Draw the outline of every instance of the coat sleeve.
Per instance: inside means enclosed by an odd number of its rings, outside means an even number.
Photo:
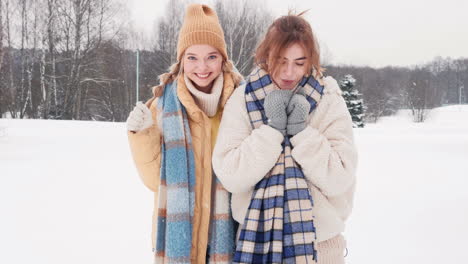
[[[226,104],[223,114],[213,155],[213,168],[217,176],[225,188],[232,193],[239,193],[248,191],[254,187],[256,183],[262,179],[274,166],[282,150],[281,144],[283,140],[283,136],[280,132],[269,126],[263,125],[256,129],[252,130],[248,114],[246,109],[244,95],[245,86],[244,85],[236,89],[236,90]]]
[[[161,144],[161,133],[156,120],[156,112],[157,98],[149,101],[146,104],[151,110],[153,118],[153,125],[150,127],[144,130],[136,132],[128,131],[127,133],[132,156],[139,175],[145,186],[149,188],[152,192],[157,192],[159,188],[160,170],[161,158],[160,154]]]
[[[290,140],[293,146],[292,155],[302,168],[306,178],[326,196],[336,196],[345,193],[353,184],[355,180],[355,171],[357,163],[357,151],[354,143],[352,125],[352,121],[345,102],[341,95],[335,93],[326,95],[327,99],[320,102],[307,127]]]

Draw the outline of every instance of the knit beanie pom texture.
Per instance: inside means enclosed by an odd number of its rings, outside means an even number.
[[[177,52],[177,58],[180,62],[181,57],[187,48],[193,45],[202,44],[206,44],[212,46],[218,50],[225,59],[227,59],[226,45],[224,39],[224,34],[217,15],[214,10],[206,5],[196,4],[192,4],[187,7],[184,21],[179,33]]]

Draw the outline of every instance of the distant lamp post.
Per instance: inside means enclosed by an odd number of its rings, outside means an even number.
[[[459,88],[459,103],[461,106],[462,102],[462,90],[464,89],[464,85],[461,85]]]
[[[136,52],[136,102],[140,101],[139,100],[139,49],[137,49]]]

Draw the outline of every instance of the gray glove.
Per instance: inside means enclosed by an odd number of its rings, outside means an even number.
[[[305,129],[307,124],[307,118],[309,114],[310,108],[310,104],[304,96],[300,94],[294,94],[291,99],[287,107],[287,116],[288,114],[287,123],[287,134],[293,136]]]
[[[289,90],[276,90],[269,93],[265,98],[264,102],[264,106],[265,114],[268,119],[268,125],[280,131],[284,135],[286,135],[287,115],[286,110],[289,101],[293,93]]]

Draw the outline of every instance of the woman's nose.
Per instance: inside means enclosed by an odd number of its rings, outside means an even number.
[[[283,67],[285,67],[284,70],[285,77],[289,77],[288,78],[292,76],[293,74],[293,68],[291,64],[288,64]]]
[[[208,65],[207,65],[206,61],[202,60],[199,60],[198,66],[197,64],[199,70],[204,70],[206,69]]]

